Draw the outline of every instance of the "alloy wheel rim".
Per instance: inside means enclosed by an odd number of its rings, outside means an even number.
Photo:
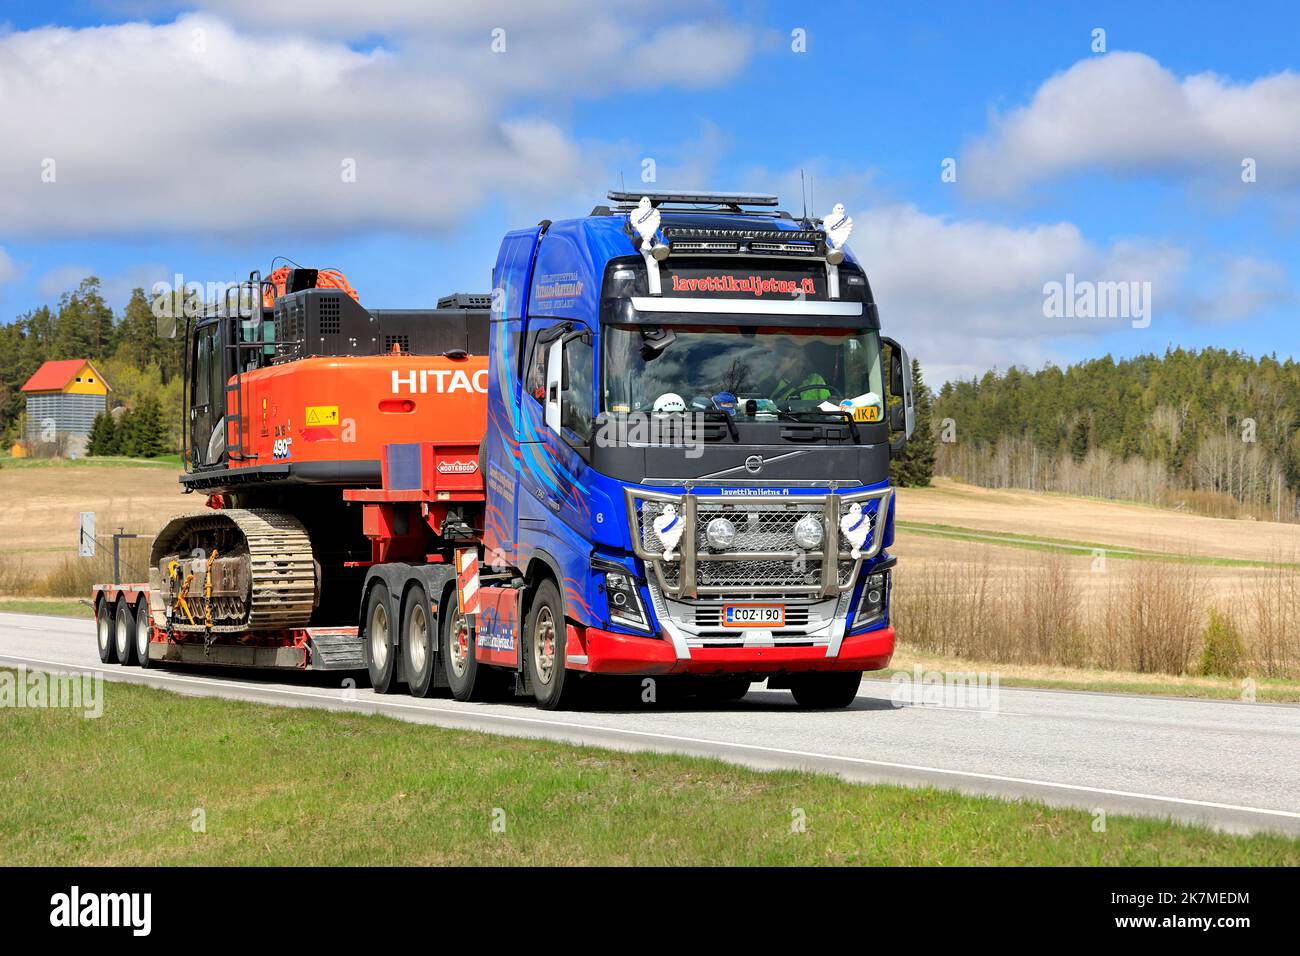
[[[137,632],[136,637],[137,651],[142,661],[147,656],[150,636],[150,624],[147,609],[142,607],[137,615],[136,628]]]
[[[412,609],[410,635],[410,644],[411,662],[417,673],[422,673],[426,666],[428,655],[427,647],[428,629],[427,619],[423,606],[418,604]]]
[[[469,639],[467,623],[462,613],[457,608],[452,615],[451,625],[450,656],[453,670],[457,677],[464,677],[468,669]]]
[[[388,612],[383,603],[377,603],[373,611],[369,629],[371,646],[371,656],[377,668],[382,671],[386,667],[389,650],[389,631]]]
[[[538,678],[545,684],[550,684],[555,669],[556,639],[554,619],[549,608],[544,606],[539,610],[534,637],[533,648]]]
[[[130,636],[127,632],[126,623],[124,615],[120,613],[116,615],[115,628],[115,641],[120,660],[124,661],[130,648]]]

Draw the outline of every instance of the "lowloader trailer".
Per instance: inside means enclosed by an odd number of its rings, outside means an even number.
[[[826,220],[791,217],[771,197],[720,193],[613,193],[589,215],[511,232],[500,245],[491,294],[448,296],[431,310],[367,310],[341,274],[292,267],[252,278],[187,326],[185,490],[206,496],[206,507],[169,520],[152,544],[148,584],[94,588],[100,659],[147,666],[168,662],[317,670],[367,670],[374,690],[428,696],[443,687],[463,701],[514,691],[549,709],[569,706],[590,676],[662,678],[714,699],[738,698],[758,678],[788,689],[804,707],[846,706],[865,671],[887,667],[895,646],[889,607],[894,511],[888,463],[911,433],[914,417],[906,352],[883,337],[866,274],[844,244],[852,224],[840,207]]]

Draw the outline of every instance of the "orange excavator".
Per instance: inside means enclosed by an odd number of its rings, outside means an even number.
[[[263,279],[257,274],[186,327],[185,490],[206,494],[209,507],[172,518],[155,538],[151,558],[151,585],[165,606],[176,605],[178,596],[203,607],[202,615],[173,615],[170,629],[215,634],[300,627],[346,615],[372,553],[358,508],[348,508],[342,491],[380,485],[386,446],[432,441],[475,462],[486,426],[488,295],[446,296],[435,309],[368,310],[342,272],[284,266]],[[177,569],[192,566],[201,580],[188,581]]]

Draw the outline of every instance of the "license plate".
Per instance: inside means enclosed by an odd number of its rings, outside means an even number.
[[[784,605],[776,604],[729,604],[722,608],[722,624],[727,627],[750,628],[776,628],[784,625]]]

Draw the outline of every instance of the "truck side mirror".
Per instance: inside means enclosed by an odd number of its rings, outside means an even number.
[[[890,351],[890,362],[889,377],[891,394],[901,400],[898,404],[890,408],[890,430],[903,433],[890,448],[895,451],[901,451],[903,445],[913,434],[915,427],[915,408],[912,387],[910,362],[906,351],[895,339],[883,338]],[[897,420],[901,416],[902,422]]]
[[[564,370],[564,362],[563,358],[564,346],[562,339],[557,339],[548,346],[546,369],[546,385],[544,405],[545,425],[558,435],[561,430],[561,396],[563,388]]]

